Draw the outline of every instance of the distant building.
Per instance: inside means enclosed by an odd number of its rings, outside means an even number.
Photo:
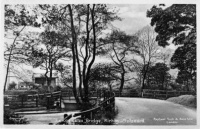
[[[33,84],[34,83],[43,85],[47,85],[47,81],[45,75],[46,74],[38,73],[34,73],[32,77]],[[56,73],[54,73],[51,80],[51,85],[54,86],[58,85],[59,83],[58,84],[59,80],[58,82],[58,77]],[[47,76],[49,77],[49,73]]]

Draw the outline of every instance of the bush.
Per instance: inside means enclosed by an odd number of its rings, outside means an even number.
[[[49,93],[49,86],[45,85],[38,88],[38,93]],[[50,87],[50,91],[51,93],[54,89],[51,85]]]
[[[55,86],[53,91],[56,92],[57,91],[61,91],[62,87],[61,89],[61,86],[57,85],[58,86]]]
[[[47,101],[44,97],[43,99],[39,99],[38,104],[42,106],[45,106],[46,108],[47,104]]]
[[[4,104],[8,104],[8,97],[4,96]]]
[[[35,94],[38,92],[35,90],[24,90],[26,91],[18,90],[14,90],[10,91],[6,91],[5,94],[6,95],[16,95],[29,94]]]
[[[12,109],[16,109],[21,108],[21,103],[13,101],[11,102],[13,103],[9,103],[9,107]]]
[[[177,103],[182,105],[194,108],[198,107],[197,106],[197,100],[196,96],[190,95],[182,95],[178,97],[172,97],[166,100],[174,103]]]
[[[14,112],[12,110],[4,109],[4,124],[28,124],[29,123],[26,118],[23,118],[23,116],[21,116],[14,114]]]
[[[17,85],[13,80],[13,82],[9,84],[8,89],[9,90],[15,89],[16,84]]]

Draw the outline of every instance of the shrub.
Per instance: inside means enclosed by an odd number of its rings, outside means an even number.
[[[8,97],[4,96],[4,104],[8,104]]]
[[[55,92],[56,91],[61,91],[62,87],[61,89],[61,86],[57,85],[58,86],[55,86],[53,91]]]
[[[8,91],[9,90],[15,89],[16,84],[17,85],[14,81],[10,83],[8,87]]]
[[[6,95],[15,95],[28,94],[36,94],[38,92],[35,90],[28,90],[24,91],[20,90],[14,90],[10,91],[6,91],[5,94]]]
[[[4,109],[4,124],[28,124],[29,123],[26,118],[23,118],[23,116],[21,116],[14,114],[14,112],[12,110]]]
[[[10,103],[9,102],[9,107],[12,109],[16,109],[21,108],[21,103],[13,101]]]

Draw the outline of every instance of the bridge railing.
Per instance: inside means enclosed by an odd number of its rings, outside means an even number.
[[[80,116],[83,119],[93,119],[96,113],[103,111],[103,112],[105,111],[109,111],[114,112],[115,110],[115,93],[113,92],[105,92],[104,90],[102,94],[102,92],[98,95],[100,95],[99,100],[100,101],[102,102],[99,103],[93,108],[77,113],[76,113],[73,115],[70,114],[69,116],[73,116],[72,117],[68,117],[64,118],[64,120],[60,123],[67,123],[68,120],[73,117],[76,117]],[[58,124],[61,122],[57,123]]]

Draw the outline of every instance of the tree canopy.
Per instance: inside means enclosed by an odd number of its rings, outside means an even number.
[[[159,45],[164,47],[170,44],[171,39],[173,44],[178,45],[178,48],[176,49],[174,54],[171,59],[171,68],[176,69],[174,68],[178,68],[180,73],[187,73],[182,71],[187,71],[188,78],[190,78],[195,86],[196,84],[196,5],[192,4],[175,4],[166,8],[154,6],[151,9],[147,11],[147,17],[151,17],[151,26],[155,26],[155,30],[158,34],[156,38],[156,42],[157,40]],[[181,75],[183,74],[178,74]]]

